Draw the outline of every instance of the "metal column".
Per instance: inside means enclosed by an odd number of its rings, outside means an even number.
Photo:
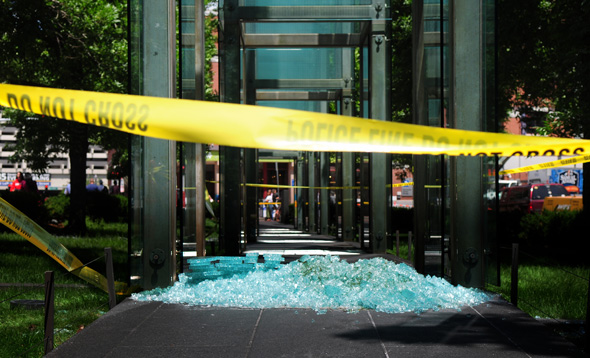
[[[487,232],[484,225],[483,182],[482,157],[457,157],[451,159],[451,239],[452,261],[452,283],[470,287],[481,287],[485,286],[483,251],[483,243],[486,238]],[[481,131],[486,130],[481,119],[485,118],[484,101],[485,96],[482,80],[484,76],[483,54],[482,13],[483,1],[455,0],[451,11],[452,55],[452,100],[451,114],[454,121],[453,127],[461,129]]]
[[[183,221],[183,242],[192,242],[196,243],[197,256],[205,256],[205,200],[208,200],[205,196],[205,151],[204,144],[196,143],[184,143],[184,149],[180,164],[185,166],[185,181],[181,187],[186,193],[186,206]],[[204,4],[202,0],[195,0],[193,9],[189,6],[181,7],[181,18],[193,19],[195,25],[194,44],[187,44],[181,43],[182,47],[193,48],[195,53],[195,63],[183,63],[182,66],[194,66],[194,89],[181,83],[183,98],[201,100],[205,100],[205,39],[204,16]],[[183,37],[190,35],[182,33]],[[192,13],[184,13],[190,11]]]
[[[316,189],[313,188],[317,186],[316,179],[316,170],[317,160],[315,152],[307,152],[308,158],[308,186],[309,186],[307,199],[308,203],[308,231],[312,233],[317,233],[317,200]]]
[[[422,1],[412,2],[412,27],[413,63],[412,68],[413,76],[412,99],[413,123],[418,124],[427,125],[427,100],[425,82],[426,66],[424,52],[424,5]],[[421,249],[416,248],[415,253],[415,260],[414,264],[417,272],[424,274],[424,244],[428,230],[426,226],[428,222],[427,218],[425,189],[426,179],[426,156],[414,155],[413,159],[414,171],[413,175],[414,179],[414,236],[417,244]],[[437,276],[441,276],[440,272]]]
[[[306,200],[305,189],[301,188],[297,188],[296,191],[296,223],[295,228],[302,231],[306,230],[305,222],[304,209]],[[303,186],[305,182],[305,163],[305,156],[306,156],[304,152],[299,152],[296,163],[297,167],[296,176],[296,182],[298,186]]]
[[[320,234],[325,235],[329,235],[329,198],[330,190],[326,189],[329,185],[330,165],[330,153],[324,152],[320,153],[319,152],[320,160],[319,174],[320,178],[320,185],[323,189],[320,190],[320,199],[319,203],[320,207]]]
[[[257,241],[258,221],[258,192],[257,187],[249,186],[244,185],[243,195],[244,199],[243,211],[245,234],[247,243],[253,243]],[[251,105],[256,105],[256,89],[254,84],[256,76],[256,52],[253,50],[244,50],[244,83],[243,87],[245,96],[245,103]],[[244,148],[244,161],[243,166],[245,183],[258,183],[258,152],[256,149]]]
[[[343,189],[342,202],[342,237],[344,241],[353,241],[356,233],[356,219],[355,210],[356,200],[353,189]],[[356,172],[355,169],[355,153],[345,152],[342,155],[342,166],[343,178],[342,183],[343,187],[349,188],[355,185]]]
[[[176,258],[175,254],[176,232],[176,142],[135,136],[132,139],[131,155],[133,164],[131,184],[131,193],[132,219],[130,236],[132,284],[138,284],[144,289],[171,286],[176,279]],[[131,27],[142,33],[132,33],[133,44],[138,50],[137,62],[132,62],[132,77],[135,82],[140,84],[137,90],[139,94],[162,97],[175,97],[175,61],[176,57],[175,44],[175,2],[171,0],[167,1],[145,0],[134,3],[133,11],[139,11],[134,18],[138,23]]]
[[[220,231],[219,236],[221,248],[225,255],[235,256],[240,254],[241,227],[240,185],[241,181],[240,159],[241,153],[239,148],[224,146],[220,148]],[[220,90],[221,102],[228,103],[240,103],[240,33],[238,11],[240,3],[236,0],[225,0],[220,11],[220,19],[223,30],[219,35],[220,59]]]
[[[370,118],[387,121],[391,121],[391,85],[390,81],[391,61],[391,21],[389,17],[389,8],[375,2],[376,13],[375,18],[372,22],[372,31],[370,42]],[[387,236],[391,235],[390,228],[390,212],[388,203],[391,198],[391,187],[387,186],[391,184],[391,156],[383,153],[372,153],[370,157],[370,232],[371,248],[374,253],[385,253],[387,248]]]
[[[356,174],[355,157],[354,153],[346,152],[342,152],[342,186],[349,189],[343,189],[342,194],[342,239],[345,241],[354,241],[356,230],[356,217],[355,212],[356,200],[354,190],[349,188],[355,185]],[[342,90],[342,115],[349,116],[354,116],[354,104],[352,96],[352,88],[354,87],[353,78],[353,66],[354,57],[352,49],[343,49],[343,74],[345,81],[349,78],[349,87]],[[361,94],[363,90],[361,86]]]

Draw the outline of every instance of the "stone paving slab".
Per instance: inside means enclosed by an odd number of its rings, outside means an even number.
[[[505,301],[497,300],[474,307],[464,307],[461,311],[445,310],[437,312],[390,314],[367,310],[351,314],[333,309],[322,315],[308,309],[252,309],[199,307],[158,302],[139,302],[127,299],[52,352],[47,357],[233,357],[458,357],[586,357],[575,346],[556,335],[543,325]]]

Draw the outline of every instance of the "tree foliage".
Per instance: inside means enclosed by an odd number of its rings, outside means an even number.
[[[218,40],[217,31],[219,24],[218,18],[216,12],[210,12],[205,18],[205,100],[212,101],[219,101],[219,93],[214,91],[213,86],[214,78],[213,80],[212,59],[218,55],[217,42]],[[205,0],[206,7],[216,6],[217,1]]]
[[[506,114],[514,108],[520,108],[524,113],[529,109],[544,105],[547,100],[553,97],[553,88],[551,76],[547,69],[550,63],[547,54],[549,49],[546,42],[549,29],[546,22],[543,9],[539,7],[539,0],[526,0],[517,2],[506,0],[498,0],[496,10],[498,19],[497,34],[498,56],[498,98],[500,106],[499,114]]]
[[[411,0],[395,0],[391,2],[392,24],[392,96],[392,120],[397,122],[410,123],[412,122],[412,49],[412,9]]]
[[[521,1],[499,0],[497,4],[498,22],[498,69],[499,97],[501,113],[506,113],[513,108],[519,109],[525,123],[538,127],[540,134],[564,136],[583,136],[584,132],[590,135],[590,89],[586,82],[590,75],[590,40],[590,22],[586,21],[590,13],[590,1],[525,0]],[[550,112],[541,111],[540,108],[550,108]]]
[[[1,19],[0,26],[0,81],[17,84],[122,93],[126,91],[127,75],[127,26],[125,2],[121,0],[33,0],[29,1],[7,1],[0,4]],[[26,160],[35,171],[43,171],[56,154],[69,150],[68,123],[64,121],[37,115],[7,110],[7,115],[19,129],[14,160]],[[113,143],[120,143],[122,137],[111,138],[114,132],[96,129],[90,132],[90,138],[93,143],[104,141],[112,147]]]
[[[127,31],[126,0],[5,0],[0,3],[0,81],[15,84],[120,93],[127,92]],[[5,115],[11,119],[11,124],[19,128],[13,161],[25,160],[34,171],[43,172],[57,153],[69,151],[72,192],[72,214],[70,222],[75,232],[83,232],[85,228],[83,204],[84,204],[86,157],[89,142],[105,144],[107,149],[119,146],[126,149],[126,136],[121,133],[38,115],[7,109]]]
[[[548,40],[551,44],[550,61],[553,72],[551,77],[555,79],[555,115],[549,118],[546,127],[553,128],[552,132],[575,136],[590,137],[590,87],[587,82],[590,77],[590,23],[587,18],[590,14],[590,1],[547,1],[543,3],[551,17],[549,36]],[[556,121],[559,125],[555,125]]]
[[[392,107],[392,121],[407,123],[412,123],[412,40],[412,0],[395,0],[391,2],[392,26],[392,34],[391,38],[392,48],[392,70],[391,81],[392,93],[391,97]],[[396,175],[400,181],[404,181],[407,177],[409,172],[413,172],[413,167],[412,155],[397,154],[392,156],[393,167],[396,169]]]
[[[499,99],[500,107],[506,112],[511,108],[518,108],[521,113],[521,122],[534,125],[538,134],[566,137],[590,138],[590,87],[587,82],[590,77],[590,23],[587,19],[590,15],[590,1],[526,0],[517,1],[505,0],[497,0],[498,24],[498,80],[500,92]],[[590,207],[590,195],[584,195],[584,204],[586,208]],[[583,191],[590,192],[590,181],[585,180]],[[590,163],[584,163],[584,172],[590,172]],[[584,210],[584,215],[590,220],[590,210]],[[540,111],[539,107],[549,108],[548,112]]]

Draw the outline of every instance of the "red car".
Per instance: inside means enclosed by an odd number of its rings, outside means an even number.
[[[570,196],[564,185],[560,184],[529,184],[525,185],[507,187],[501,190],[500,194],[499,211],[502,212],[518,211],[526,213],[537,212],[541,212],[545,197],[566,196]]]

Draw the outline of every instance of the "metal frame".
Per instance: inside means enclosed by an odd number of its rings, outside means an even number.
[[[492,38],[485,31],[487,10],[493,11],[485,1],[459,0],[442,0],[437,4],[425,4],[413,1],[414,76],[413,99],[414,123],[418,124],[481,131],[492,128],[493,119],[486,110],[487,96],[494,96],[486,91],[488,74],[485,52],[490,45],[487,41]],[[416,247],[416,257],[415,266],[418,272],[446,277],[454,284],[460,284],[467,287],[484,287],[486,278],[486,264],[493,263],[497,249],[493,245],[493,231],[489,231],[488,222],[491,214],[484,193],[488,180],[486,162],[481,158],[430,156],[416,156],[415,160],[414,187]],[[439,31],[425,31],[426,17],[439,24]],[[440,48],[439,59],[426,57],[426,47]],[[429,113],[428,99],[441,100],[437,113]],[[429,65],[433,74],[434,68],[439,71],[438,78],[427,78]],[[448,27],[443,26],[443,19],[448,22]],[[491,272],[494,268],[490,265],[487,269]],[[435,255],[440,262],[436,262]]]
[[[389,72],[390,66],[390,30],[389,6],[375,0],[373,4],[367,5],[335,6],[240,6],[239,0],[225,0],[220,10],[221,88],[222,102],[237,103],[241,100],[250,104],[260,101],[339,101],[342,114],[352,115],[352,64],[349,65],[342,79],[258,79],[252,75],[253,67],[248,50],[262,48],[356,48],[371,47],[371,61],[369,68],[373,70],[368,84],[363,80],[361,98],[370,98],[372,119],[391,120]],[[387,184],[391,184],[391,173],[388,155],[373,155],[372,187],[379,187],[384,189],[372,190],[371,203],[371,247],[374,252],[385,252],[385,237],[391,233],[388,227]],[[223,153],[226,149],[221,149],[222,192],[222,239],[226,247],[238,247],[228,242],[240,242],[240,232],[224,229],[225,225],[241,228],[235,209],[240,205],[240,196],[223,194],[234,189],[238,180],[230,175],[230,167],[238,164],[237,153]],[[357,32],[330,34],[313,33],[295,34],[259,34],[247,33],[245,24],[253,22],[352,22]],[[304,211],[307,211],[307,230],[328,233],[328,205],[323,205],[320,214],[319,229],[316,225],[317,216],[315,191],[297,189],[298,202],[296,227],[305,227]],[[318,165],[315,153],[297,156],[297,181],[306,181],[309,186],[328,186],[328,153],[321,153]],[[347,227],[343,232],[343,239],[353,240],[356,226],[354,213],[356,202],[350,189],[344,195],[343,221]],[[356,175],[354,155],[347,153],[344,157],[343,183],[351,183]],[[246,65],[241,95],[235,95],[240,89],[240,77],[238,60],[240,48],[245,51]],[[328,203],[329,192],[322,189],[320,203]],[[307,210],[303,210],[302,201],[309,198]],[[251,166],[251,162],[245,155],[243,165]],[[243,214],[246,219],[251,215],[248,208]],[[246,197],[244,207],[251,200]],[[319,183],[315,182],[319,172]],[[229,165],[223,162],[228,161],[234,163]]]
[[[390,6],[375,0],[369,5],[331,6],[240,6],[241,0],[224,0],[220,13],[220,92],[222,103],[253,103],[264,100],[339,101],[342,114],[352,114],[350,103],[352,84],[348,72],[340,79],[315,79],[307,80],[285,79],[260,80],[248,69],[255,59],[246,60],[245,84],[240,83],[240,50],[263,48],[369,48],[369,64],[361,57],[361,70],[368,65],[370,75],[367,86],[363,78],[361,85],[362,99],[369,99],[369,117],[379,120],[390,120]],[[488,49],[486,26],[487,3],[468,0],[440,1],[439,6],[413,2],[414,32],[414,104],[415,122],[425,124],[429,119],[424,104],[429,95],[450,99],[447,107],[441,106],[441,113],[448,109],[449,123],[439,123],[463,129],[484,130],[493,126],[486,122],[489,112],[485,102],[488,77],[484,53]],[[132,155],[135,162],[132,178],[131,197],[133,214],[130,243],[138,239],[144,247],[130,254],[141,260],[142,272],[138,280],[145,289],[170,285],[175,279],[176,199],[174,186],[164,184],[176,181],[176,148],[174,142],[145,138],[133,138]],[[457,158],[450,161],[450,190],[446,186],[446,168],[440,171],[441,198],[449,197],[451,226],[450,230],[452,282],[466,286],[482,287],[485,282],[485,261],[490,259],[487,244],[486,217],[483,200],[485,163],[479,158]],[[174,1],[134,0],[129,6],[142,13],[132,19],[140,22],[139,31],[133,34],[138,57],[132,84],[138,94],[171,97],[175,96],[175,25]],[[256,162],[256,152],[223,146],[220,150],[221,192],[221,248],[226,255],[239,255],[243,247],[241,228],[245,226],[247,238],[252,239],[252,201],[257,199],[252,191],[240,189],[242,182],[255,180],[251,168]],[[369,201],[369,248],[376,253],[385,252],[387,237],[391,234],[388,205],[391,192],[385,189],[392,181],[389,155],[374,153],[370,155],[369,182],[370,186]],[[331,34],[248,34],[245,25],[250,22],[286,23],[303,22],[345,22],[358,24],[353,32]],[[426,83],[423,50],[426,45],[440,46],[450,43],[450,89]],[[326,184],[327,153],[322,153],[318,169],[316,153],[297,154],[297,179],[313,186],[317,185],[316,176],[320,173],[320,184]],[[416,228],[424,228],[420,219],[428,219],[429,211],[418,206],[426,204],[425,175],[436,162],[416,160]],[[423,16],[443,10],[444,5],[450,7],[449,34],[423,31]],[[347,203],[343,210],[344,240],[352,240],[352,236],[351,192],[342,194]],[[306,194],[310,204],[308,211],[308,230],[316,231],[315,195]],[[352,153],[343,156],[343,176],[349,180],[356,172]],[[306,193],[298,189],[297,226],[305,226],[301,202]],[[418,242],[418,271],[424,268],[424,241]],[[201,42],[194,37],[182,35],[181,41],[191,46]],[[361,186],[365,185],[364,155],[361,155]],[[322,208],[320,231],[325,232],[325,213]],[[157,172],[168,174],[161,178],[145,174]],[[418,240],[424,240],[425,229],[417,232]],[[445,62],[441,51],[441,72]],[[326,202],[327,196],[323,192],[321,201]],[[201,161],[199,154],[195,152],[195,160]],[[364,228],[360,236],[364,246]],[[195,86],[202,80],[196,75]],[[183,6],[183,10],[191,11],[190,6]],[[201,70],[202,64],[195,63],[196,68]],[[242,213],[241,200],[246,202]],[[202,11],[195,5],[195,13]]]
[[[184,146],[184,150],[180,150],[180,162],[187,165],[180,165],[180,175],[184,174],[185,182],[179,185],[186,193],[186,208],[182,210],[182,202],[178,203],[178,209],[182,211],[180,237],[181,253],[184,252],[184,244],[195,244],[197,256],[206,256],[205,233],[205,159],[205,151],[204,144],[196,143],[179,143],[179,145]],[[185,64],[183,59],[180,64],[182,73],[182,66],[192,65],[195,73],[193,78],[185,78],[181,76],[180,81],[181,97],[186,99],[205,100],[205,47],[204,24],[204,3],[197,0],[194,6],[180,6],[180,21],[194,21],[195,33],[182,33],[180,39],[180,50],[191,49],[195,51],[195,60],[193,64]],[[183,271],[184,263],[179,269]]]
[[[134,163],[132,174],[130,195],[132,215],[130,235],[130,254],[132,263],[131,282],[145,289],[170,286],[176,279],[176,256],[174,255],[176,242],[176,194],[175,185],[170,184],[176,182],[176,142],[137,136],[132,136],[131,156]],[[175,1],[142,0],[133,4],[134,11],[140,12],[133,19],[141,22],[138,27],[140,35],[136,34],[132,39],[138,42],[131,45],[139,50],[137,63],[132,63],[132,78],[140,84],[135,90],[143,95],[166,97],[175,97],[175,57]]]

